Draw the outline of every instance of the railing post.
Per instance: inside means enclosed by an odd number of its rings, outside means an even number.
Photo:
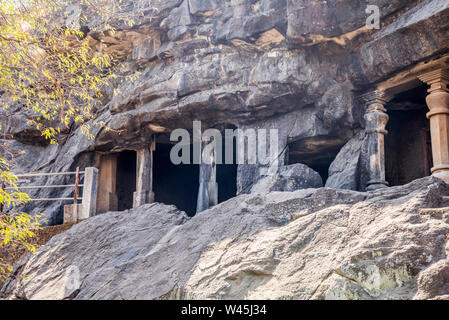
[[[79,182],[80,176],[79,171],[80,171],[78,166],[76,169],[75,179],[74,196],[74,205],[77,205],[79,193]]]
[[[79,220],[83,220],[93,216],[96,214],[97,191],[98,179],[98,169],[93,167],[89,167],[85,169],[84,180],[82,207],[83,207],[82,212],[79,216]]]

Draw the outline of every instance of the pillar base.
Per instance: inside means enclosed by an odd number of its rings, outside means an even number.
[[[205,183],[200,183],[198,196],[197,203],[197,213],[199,213],[208,209],[218,204],[218,184],[214,182],[209,182]]]
[[[116,194],[115,193],[107,192],[103,197],[102,201],[100,204],[100,206],[97,211],[98,214],[107,212],[112,211],[117,211],[118,209],[118,198]]]
[[[389,183],[386,181],[371,181],[367,183],[366,191],[372,191],[380,189],[389,187]]]
[[[210,207],[214,206],[218,204],[218,183],[214,182],[209,182],[208,185],[209,199]]]
[[[434,176],[442,180],[447,184],[449,184],[449,165],[439,165],[441,166],[433,167],[432,170],[432,176]]]
[[[153,203],[155,198],[154,192],[149,191],[145,191],[140,193],[134,192],[133,195],[133,199],[134,199],[133,203],[133,207],[135,208],[142,205],[146,204]]]
[[[66,205],[64,206],[64,210],[63,223],[65,224],[69,223],[70,224],[74,224],[79,222],[80,221],[79,214],[82,212],[83,208],[82,204],[69,204],[71,205]]]

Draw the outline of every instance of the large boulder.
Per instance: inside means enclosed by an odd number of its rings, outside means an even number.
[[[329,168],[329,176],[326,182],[325,186],[330,188],[354,190],[362,190],[366,186],[364,185],[368,180],[366,170],[363,170],[363,167],[361,159],[366,133],[362,131],[358,133],[351,139],[343,147],[337,155],[335,159],[331,164]]]
[[[12,298],[45,299],[182,299],[186,298],[229,299],[407,299],[418,298],[435,299],[447,297],[449,293],[447,283],[449,215],[419,215],[419,208],[448,206],[445,196],[449,191],[449,187],[439,179],[428,177],[404,186],[388,188],[366,193],[325,188],[252,195],[242,195],[201,213],[190,219],[173,207],[160,204],[145,205],[129,211],[107,213],[86,220],[52,239],[35,254],[16,266],[16,272],[27,276],[22,282],[10,280],[2,290]]]
[[[262,177],[258,181],[251,189],[251,192],[256,193],[267,193],[277,191],[293,191],[310,188],[319,188],[323,186],[322,178],[317,172],[305,165],[300,163],[286,166],[281,166],[276,173]]]

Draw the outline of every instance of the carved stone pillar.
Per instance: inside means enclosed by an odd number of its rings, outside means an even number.
[[[117,154],[110,154],[106,155],[102,155],[100,159],[100,165],[98,181],[98,187],[97,210],[98,213],[104,213],[110,211],[116,211],[118,208],[118,199],[116,193],[117,158]]]
[[[136,184],[136,192],[134,192],[134,198],[133,207],[137,207],[146,204],[154,202],[153,181],[153,152],[155,149],[155,138],[156,137],[152,136],[150,144],[148,147],[138,150],[137,151],[137,161]]]
[[[382,90],[376,90],[363,95],[361,99],[366,105],[365,117],[366,131],[366,136],[363,153],[366,158],[365,161],[367,167],[369,179],[365,187],[367,191],[375,190],[381,188],[387,187],[388,183],[385,178],[385,149],[384,142],[385,134],[387,134],[386,128],[389,118],[386,112],[385,105],[390,101],[392,97]]]
[[[197,203],[197,213],[204,211],[218,204],[218,185],[216,181],[216,160],[217,156],[215,147],[212,152],[208,153],[204,152],[206,144],[203,140],[203,149],[202,160],[200,166],[200,175],[199,180],[200,184],[199,189]]]
[[[429,93],[426,99],[427,104],[430,111],[427,115],[427,117],[430,121],[431,136],[433,160],[433,168],[431,169],[432,175],[434,175],[449,183],[449,91],[448,87],[449,81],[449,70],[440,69],[424,74],[418,78],[430,86]]]

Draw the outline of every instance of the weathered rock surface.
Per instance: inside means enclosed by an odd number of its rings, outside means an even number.
[[[251,193],[267,193],[277,191],[294,191],[302,189],[315,188],[319,188],[323,186],[322,179],[318,173],[305,165],[301,164],[292,164],[294,165],[283,166],[279,167],[278,171],[272,175],[268,175],[260,179],[251,189]]]
[[[360,161],[361,162],[362,147],[365,139],[365,132],[363,130],[357,134],[342,148],[329,168],[329,177],[324,186],[331,188],[354,190],[361,190],[363,181],[367,181],[367,178],[363,179],[362,176],[367,173],[363,171]]]
[[[449,215],[420,215],[417,209],[448,205],[442,196],[449,194],[449,187],[437,178],[424,178],[405,186],[389,188],[367,193],[325,188],[242,196],[225,202],[190,219],[173,207],[157,204],[146,205],[130,211],[106,213],[89,219],[56,236],[27,261],[23,261],[20,270],[29,277],[22,288],[13,280],[2,289],[13,298],[15,293],[18,297],[54,299],[70,298],[81,299],[175,299],[179,298],[236,299],[447,299],[449,295],[448,278],[448,251]]]

